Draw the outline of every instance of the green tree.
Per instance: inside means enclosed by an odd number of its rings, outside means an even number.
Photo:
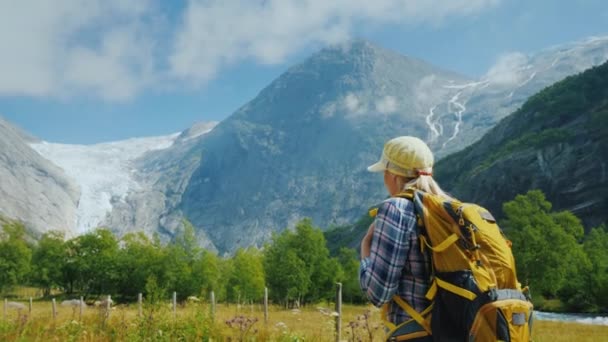
[[[198,245],[196,237],[196,233],[193,225],[187,220],[183,218],[181,229],[176,235],[173,244],[179,246],[183,250],[185,258],[190,265],[200,256],[201,249]]]
[[[194,228],[187,220],[183,220],[182,228],[176,235],[174,240],[168,244],[165,250],[164,268],[165,280],[164,284],[168,291],[177,292],[178,298],[183,300],[192,295],[198,295],[200,288],[195,282],[193,275],[193,268],[196,260],[200,257],[201,251],[197,244]]]
[[[32,259],[32,271],[30,277],[32,284],[42,288],[44,296],[49,296],[52,288],[62,285],[62,274],[63,264],[65,257],[65,247],[64,234],[57,231],[50,231],[42,236],[33,252]]]
[[[63,280],[64,286],[70,293],[78,289],[86,295],[91,294],[106,294],[115,292],[118,276],[118,241],[114,235],[110,230],[103,228],[98,229],[70,240],[66,244],[66,256],[63,271]]]
[[[588,289],[593,299],[597,310],[605,312],[608,311],[608,232],[605,226],[592,229],[586,237],[584,243],[584,249],[591,262],[592,267],[589,273],[589,278]]]
[[[144,290],[144,294],[146,298],[146,302],[148,309],[152,312],[156,311],[159,307],[161,302],[166,296],[166,291],[163,287],[159,285],[157,279],[155,275],[150,275],[146,280]]]
[[[163,266],[164,272],[164,280],[162,284],[169,292],[176,291],[179,299],[183,300],[191,295],[196,294],[195,284],[193,283],[192,270],[193,261],[191,262],[185,250],[181,248],[181,246],[174,244],[170,244],[165,249]]]
[[[359,282],[359,267],[360,263],[357,252],[350,248],[341,247],[338,254],[338,259],[342,269],[341,277],[337,280],[342,283],[342,292],[344,300],[351,303],[365,303],[367,300],[361,290]]]
[[[336,280],[340,277],[339,270],[339,266],[337,260],[330,258],[325,237],[321,229],[313,226],[311,219],[304,219],[296,225],[296,230],[294,238],[291,242],[290,246],[302,260],[306,266],[306,272],[309,276],[311,285],[306,293],[304,293],[303,302],[315,302],[325,299],[333,298],[334,294]]]
[[[304,219],[296,225],[295,237],[290,246],[302,260],[306,266],[306,272],[309,276],[312,285],[302,298],[304,302],[315,302],[321,300],[330,298],[334,296],[335,283],[339,274],[339,266],[337,262],[329,257],[329,252],[325,238],[322,232],[319,228],[313,226],[311,219]]]
[[[198,260],[196,260],[193,266],[193,275],[194,281],[201,295],[206,298],[212,290],[217,294],[221,293],[220,287],[221,283],[220,282],[221,275],[220,260],[218,256],[210,251],[204,250]]]
[[[296,251],[290,248],[291,241],[295,239],[295,235],[290,230],[286,230],[280,234],[273,234],[272,243],[266,246],[264,256],[264,266],[266,274],[266,283],[269,289],[269,294],[273,301],[287,305],[291,301],[299,298],[306,293],[311,285],[310,279],[305,262],[299,257]]]
[[[163,265],[164,259],[163,248],[156,236],[153,241],[142,232],[126,234],[121,240],[122,248],[118,251],[117,262],[118,276],[116,288],[118,293],[126,298],[133,299],[144,289],[150,277],[154,277],[155,282],[160,278],[164,277],[164,270]]]
[[[247,249],[238,249],[233,258],[233,266],[229,290],[229,296],[232,300],[236,300],[242,302],[258,300],[263,297],[265,284],[264,277],[264,272],[262,258],[262,254],[257,250],[253,248]]]
[[[560,289],[564,288],[567,282],[580,281],[572,277],[578,277],[583,269],[588,266],[584,253],[581,253],[581,246],[576,241],[581,235],[582,227],[579,222],[568,213],[559,213],[555,214],[551,212],[551,203],[547,201],[543,193],[537,190],[533,190],[524,195],[519,195],[512,201],[505,203],[503,207],[506,218],[502,223],[503,228],[513,243],[513,250],[516,260],[518,277],[524,285],[530,285],[533,292],[542,294],[547,297],[555,297]],[[567,222],[568,226],[564,226]]]
[[[20,223],[5,223],[2,228],[2,232],[0,232],[0,291],[4,291],[16,285],[24,283],[30,271],[30,267],[32,252],[25,239],[25,227]]]
[[[564,248],[568,248],[568,253],[563,256],[566,262],[565,276],[565,280],[558,292],[558,296],[567,307],[568,311],[585,311],[594,306],[592,295],[588,287],[592,265],[588,256],[585,252],[582,244],[584,236],[584,228],[581,221],[575,215],[568,211],[562,211],[551,215],[557,225],[562,228],[568,236]]]
[[[295,232],[287,230],[273,236],[272,244],[266,248],[265,265],[267,277],[267,283],[273,294],[273,298],[285,303],[290,300],[296,299],[303,303],[309,303],[333,297],[336,281],[340,275],[340,268],[337,260],[330,258],[325,239],[320,229],[313,226],[310,219],[305,219],[296,224]]]
[[[233,273],[234,266],[233,259],[229,258],[222,258],[218,260],[218,267],[220,271],[220,275],[218,279],[218,283],[217,290],[214,290],[217,301],[228,301],[228,290],[230,287],[231,277]]]

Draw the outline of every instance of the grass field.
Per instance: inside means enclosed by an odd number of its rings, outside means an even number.
[[[321,305],[295,310],[285,310],[278,307],[270,307],[269,320],[265,325],[261,306],[217,305],[215,318],[211,316],[209,304],[191,304],[178,307],[175,316],[169,304],[153,307],[145,305],[141,318],[138,314],[137,305],[119,305],[113,308],[108,317],[102,309],[87,307],[81,320],[78,309],[57,305],[57,317],[53,319],[51,302],[34,302],[31,314],[27,308],[21,311],[9,309],[0,324],[0,341],[191,341],[196,340],[233,341],[246,340],[269,341],[335,341],[335,321],[331,314],[331,306]],[[533,333],[534,341],[543,342],[576,341],[608,341],[608,326],[595,326],[571,323],[535,321]],[[373,341],[383,341],[383,334],[378,311],[374,307],[345,305],[343,309],[342,326],[342,340],[370,341],[370,335]],[[360,317],[368,311],[368,319]]]

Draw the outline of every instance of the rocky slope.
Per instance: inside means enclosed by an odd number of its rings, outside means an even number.
[[[421,61],[399,55],[359,40],[347,48],[342,47],[328,48],[289,70],[266,88],[253,100],[221,123],[201,141],[198,155],[202,160],[187,183],[178,208],[196,227],[206,232],[219,250],[231,250],[239,246],[261,243],[269,238],[272,232],[289,226],[304,217],[312,217],[315,223],[325,226],[343,224],[359,216],[366,203],[382,198],[381,178],[368,175],[364,169],[377,158],[386,137],[403,134],[425,135],[424,114],[413,109],[421,107],[418,98],[421,83],[429,82],[441,84],[454,80],[466,82],[465,78],[453,73],[440,70]],[[443,96],[452,96],[453,90],[443,89]]]
[[[28,141],[34,143],[35,139],[0,118],[0,214],[10,218],[21,220],[39,234],[52,229],[65,232],[69,236],[75,233],[75,214],[79,197],[79,188],[65,174],[63,170],[42,157],[28,146]]]
[[[427,139],[438,156],[443,157],[475,142],[503,118],[517,110],[531,96],[546,87],[571,75],[579,73],[589,68],[600,64],[608,60],[608,36],[594,37],[549,48],[529,56],[515,53],[505,56],[482,77],[474,82],[463,84],[453,83],[441,86],[456,89],[457,93],[446,101],[432,104],[427,110],[433,114],[428,117],[429,132]]]
[[[230,250],[242,245],[259,244],[269,238],[272,231],[283,229],[303,217],[312,217],[317,224],[324,227],[339,225],[356,220],[368,205],[385,197],[381,179],[365,173],[365,167],[377,158],[383,143],[389,137],[407,134],[426,137],[439,157],[451,151],[460,149],[478,139],[493,125],[524,102],[527,96],[574,71],[599,63],[608,56],[608,39],[592,39],[559,48],[550,49],[507,67],[498,67],[481,80],[470,80],[456,74],[440,70],[417,60],[384,50],[366,42],[355,42],[348,48],[339,47],[325,49],[287,72],[260,93],[257,97],[219,125],[198,147],[202,161],[188,182],[178,208],[180,214],[190,219],[197,228],[206,232],[219,250]],[[508,73],[518,73],[513,79],[503,80]]]
[[[178,207],[182,200],[182,195],[194,171],[200,164],[201,160],[200,151],[197,147],[202,139],[216,126],[218,122],[199,123],[171,138],[171,144],[163,148],[151,149],[129,160],[129,165],[134,169],[133,178],[139,186],[130,188],[121,199],[112,202],[112,209],[102,222],[120,235],[134,231],[143,231],[149,234],[159,233],[159,237],[163,240],[171,239],[182,226],[182,221],[185,217]],[[198,229],[196,232],[199,245],[212,250],[216,249],[204,230]]]
[[[281,230],[303,217],[312,217],[316,224],[325,227],[353,222],[373,203],[385,197],[381,178],[367,173],[365,167],[377,159],[384,141],[392,136],[408,134],[426,138],[439,158],[473,143],[504,117],[519,108],[529,96],[563,77],[600,63],[608,58],[608,38],[594,38],[545,50],[532,56],[512,55],[505,58],[480,79],[472,79],[430,65],[422,61],[386,50],[364,41],[324,49],[283,74],[256,97],[214,128],[215,123],[196,125],[178,135],[141,139],[90,146],[80,146],[30,142],[41,154],[63,168],[82,193],[78,202],[78,210],[66,212],[73,229],[83,231],[99,225],[107,226],[119,234],[139,230],[170,239],[186,217],[196,226],[199,242],[206,247],[225,251],[266,241],[273,231]]]
[[[443,159],[437,166],[437,176],[444,186],[463,199],[481,203],[500,216],[502,203],[532,189],[541,189],[553,205],[555,210],[570,210],[584,221],[586,229],[608,222],[608,175],[607,171],[608,149],[608,62],[604,64],[568,78],[546,89],[532,97],[520,110],[504,119],[478,142],[460,152]]]

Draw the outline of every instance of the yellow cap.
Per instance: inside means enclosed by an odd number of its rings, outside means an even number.
[[[418,138],[409,136],[400,136],[392,139],[385,143],[380,160],[374,164],[368,167],[368,171],[373,172],[382,172],[386,170],[394,174],[406,177],[416,177],[420,175],[431,175],[434,159],[432,152],[426,143]]]

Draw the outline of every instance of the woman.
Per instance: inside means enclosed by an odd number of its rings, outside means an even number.
[[[430,256],[420,248],[419,234],[414,206],[411,200],[396,196],[405,189],[412,188],[449,198],[432,178],[433,154],[427,145],[420,139],[408,136],[402,136],[390,140],[385,144],[381,158],[378,162],[368,167],[370,172],[384,172],[384,183],[390,197],[380,205],[375,219],[361,243],[360,285],[370,301],[379,307],[388,302],[387,320],[395,326],[412,318],[394,299],[395,295],[402,299],[418,313],[424,311],[430,304],[425,295],[429,288],[431,268]]]

